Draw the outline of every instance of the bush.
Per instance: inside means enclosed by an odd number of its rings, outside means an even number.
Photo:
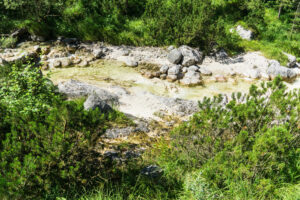
[[[2,37],[0,40],[0,47],[3,48],[14,48],[16,44],[17,40],[16,38],[10,37]]]
[[[226,105],[223,104],[223,96],[216,97],[212,99],[206,98],[199,104],[201,111],[194,115],[189,122],[185,123],[174,130],[172,134],[173,139],[171,151],[177,163],[188,171],[198,169],[201,171],[204,182],[220,196],[224,195],[229,199],[238,197],[242,199],[279,199],[281,188],[285,188],[287,185],[294,186],[300,179],[299,172],[300,153],[299,149],[300,143],[300,131],[299,127],[300,117],[300,91],[295,91],[287,92],[283,83],[278,78],[273,82],[266,84],[263,83],[259,89],[257,86],[252,86],[247,96],[240,93],[232,94],[232,100]]]
[[[125,118],[117,112],[104,115],[97,110],[85,111],[82,100],[74,101],[65,101],[56,93],[56,89],[47,78],[45,78],[39,73],[39,69],[31,65],[24,66],[13,66],[11,71],[5,80],[2,79],[2,85],[0,89],[0,163],[0,196],[12,199],[39,199],[43,197],[54,200],[56,196],[63,196],[67,197],[74,194],[74,190],[78,195],[86,188],[92,187],[102,180],[100,176],[104,170],[104,163],[99,152],[101,148],[96,146],[97,140],[104,132],[109,125],[109,121],[115,121],[120,122],[120,118]]]

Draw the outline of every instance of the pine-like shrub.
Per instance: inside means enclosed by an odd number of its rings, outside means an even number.
[[[56,93],[56,89],[49,79],[42,76],[38,68],[31,65],[13,66],[12,67],[6,78],[1,78],[0,96],[0,197],[6,197],[9,199],[39,199],[44,198],[53,199],[57,196],[61,196],[68,197],[74,190],[78,194],[86,188],[94,186],[103,181],[100,177],[104,170],[104,166],[101,155],[98,153],[100,149],[96,148],[97,140],[104,132],[108,126],[108,122],[121,117],[119,113],[103,114],[98,110],[84,111],[83,100],[71,101],[64,101],[62,97]]]
[[[288,92],[283,82],[278,78],[274,81],[266,84],[262,84],[260,88],[256,86],[252,86],[248,94],[237,93],[232,95],[232,99],[228,104],[224,103],[224,97],[221,95],[212,99],[208,98],[199,103],[201,110],[192,117],[190,121],[175,129],[172,134],[173,139],[171,150],[170,150],[178,163],[189,171],[195,169],[201,170],[201,176],[214,191],[219,191],[217,197],[249,199],[278,199],[284,187],[296,185],[300,180],[300,104],[300,91],[292,91]]]

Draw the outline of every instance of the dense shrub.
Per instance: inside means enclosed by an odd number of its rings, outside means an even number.
[[[216,47],[224,48],[232,53],[240,52],[242,48],[263,51],[269,57],[278,59],[283,56],[272,50],[286,51],[299,56],[299,29],[295,12],[297,8],[297,1],[285,0],[283,5],[282,12],[278,20],[278,1],[244,0],[227,1],[223,0],[167,0],[163,1],[157,0],[129,0],[115,1],[107,0],[95,1],[79,0],[55,1],[41,0],[37,2],[32,0],[24,1],[18,1],[4,0],[0,5],[0,33],[7,33],[19,27],[25,26],[31,34],[40,35],[48,39],[61,35],[79,38],[83,40],[102,41],[114,44],[143,45],[152,45],[161,46],[173,44],[179,45],[184,44],[199,47],[207,52]],[[228,31],[239,23],[255,32],[256,38],[265,42],[258,44],[245,42],[239,45],[240,39]]]
[[[285,85],[278,79],[267,84],[262,84],[260,89],[256,86],[252,86],[247,96],[239,93],[232,95],[232,99],[228,104],[224,105],[224,97],[221,95],[212,99],[208,98],[199,103],[201,111],[194,115],[190,121],[175,129],[172,134],[173,139],[172,144],[172,148],[167,152],[172,152],[173,156],[177,164],[188,171],[199,169],[202,180],[199,184],[205,185],[207,190],[218,191],[216,198],[220,197],[249,199],[253,198],[260,199],[278,199],[283,188],[299,183],[300,143],[300,131],[299,127],[300,121],[300,91],[295,91],[287,92]]]
[[[108,122],[118,120],[124,117],[118,113],[102,114],[98,110],[88,111],[83,110],[83,100],[73,101],[65,101],[56,93],[56,89],[50,81],[41,75],[38,68],[31,65],[24,66],[13,66],[6,78],[1,80],[0,97],[0,196],[12,199],[38,199],[45,197],[52,199],[61,194],[65,196],[75,190],[78,194],[85,188],[93,186],[102,181],[100,177],[104,168],[101,156],[98,152],[100,149],[96,149],[97,140],[109,125]]]
[[[1,38],[0,39],[0,47],[3,48],[14,48],[16,44],[17,40],[16,38],[8,37],[3,37]]]

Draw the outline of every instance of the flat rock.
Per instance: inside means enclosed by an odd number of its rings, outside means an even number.
[[[112,110],[112,107],[106,103],[106,101],[101,98],[104,96],[100,96],[99,93],[92,93],[94,94],[90,94],[84,103],[84,109],[87,110],[94,110],[98,108],[101,112],[107,112]],[[106,98],[107,98],[107,96],[103,97]]]
[[[112,106],[117,105],[119,104],[118,97],[118,96],[103,89],[98,88],[98,87],[74,80],[67,80],[69,81],[59,83],[58,86],[59,92],[64,94],[71,98],[76,98],[86,96],[88,96],[92,94],[96,94],[102,100],[107,104]]]
[[[275,60],[271,60],[270,63],[270,65],[267,71],[268,75],[273,79],[277,76],[280,75],[284,80],[288,80],[290,81],[297,77],[297,75],[294,70],[290,69],[286,67],[281,66],[279,62]]]

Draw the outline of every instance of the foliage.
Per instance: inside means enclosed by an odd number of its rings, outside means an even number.
[[[154,0],[133,0],[111,1],[107,0],[95,1],[78,0],[56,1],[43,0],[35,1],[26,1],[4,0],[0,6],[0,32],[6,33],[20,27],[24,26],[33,34],[51,38],[61,35],[79,38],[83,40],[94,41],[99,40],[114,44],[141,45],[152,45],[161,46],[173,44],[178,45],[184,44],[197,47],[207,52],[216,47],[224,48],[233,54],[242,51],[242,47],[249,50],[259,49],[265,52],[270,57],[279,59],[283,56],[274,51],[286,51],[295,55],[299,55],[299,31],[295,25],[297,2],[290,0],[279,1],[275,0],[264,1],[260,0],[234,0],[230,1],[220,0],[201,0],[197,1],[189,0],[168,0],[164,1]],[[259,44],[242,41],[228,31],[240,21],[246,27],[254,31]],[[281,9],[281,17],[277,18],[279,6]]]
[[[16,38],[8,37],[3,37],[1,38],[0,39],[0,47],[3,48],[11,48],[15,47],[17,40]]]
[[[39,199],[44,196],[50,199],[56,198],[52,194],[58,195],[63,193],[67,198],[69,191],[76,190],[78,194],[85,188],[93,187],[96,182],[101,182],[101,171],[105,168],[101,156],[96,148],[97,140],[109,125],[109,121],[114,121],[121,122],[124,117],[118,113],[103,114],[96,110],[85,111],[83,107],[83,101],[65,101],[56,93],[56,89],[50,81],[39,73],[39,69],[30,64],[25,66],[14,65],[4,81],[2,77],[0,92],[0,142],[0,193],[1,197],[6,197],[10,199]]]
[[[272,83],[262,84],[261,88],[252,85],[248,95],[243,95],[239,93],[232,95],[232,100],[226,105],[222,105],[223,99],[222,95],[213,99],[206,98],[199,104],[201,111],[194,115],[191,120],[174,130],[173,135],[172,149],[170,150],[174,155],[181,167],[185,167],[188,171],[195,168],[200,169],[201,176],[212,191],[218,191],[217,196],[221,197],[223,195],[229,199],[238,197],[237,194],[241,194],[240,199],[279,199],[281,188],[298,183],[300,178],[299,169],[300,156],[299,152],[300,140],[299,118],[300,106],[299,102],[300,95],[299,91],[287,92],[283,83],[278,78]]]

